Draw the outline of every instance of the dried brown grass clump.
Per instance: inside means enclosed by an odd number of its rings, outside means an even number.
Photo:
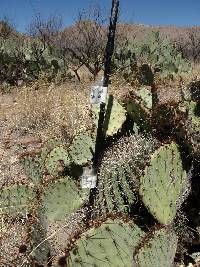
[[[58,136],[65,134],[70,137],[74,136],[77,132],[91,127],[92,123],[89,114],[90,110],[89,101],[89,89],[87,84],[84,90],[84,85],[77,85],[68,83],[61,86],[51,86],[48,88],[40,88],[37,90],[31,90],[31,88],[26,88],[17,94],[15,100],[16,102],[15,109],[10,118],[10,124],[12,128],[28,134],[37,133],[43,136]]]

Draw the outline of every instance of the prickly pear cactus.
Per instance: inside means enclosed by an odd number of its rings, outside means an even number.
[[[138,226],[131,222],[125,222],[120,219],[108,219],[100,225],[95,225],[90,229],[84,233],[80,235],[78,239],[74,243],[71,250],[69,251],[68,264],[67,266],[71,267],[80,266],[84,267],[88,266],[103,267],[119,267],[132,266],[132,255],[133,249],[137,246],[144,234]]]
[[[41,150],[41,157],[43,162],[47,161],[46,160],[46,159],[53,149],[57,147],[65,145],[65,143],[63,139],[59,138],[52,138],[48,140],[44,143],[44,144]]]
[[[59,138],[52,138],[45,142],[45,143],[40,151],[33,151],[21,154],[20,157],[20,161],[23,166],[24,169],[27,176],[33,183],[37,185],[41,183],[46,172],[46,169],[52,175],[56,173],[56,168],[60,167],[59,166],[59,153],[59,149],[55,150],[54,153],[52,151],[57,147],[63,145],[63,140]],[[66,161],[66,157],[65,156],[64,162]],[[54,159],[57,158],[58,160]],[[45,165],[46,162],[46,167]]]
[[[118,141],[110,148],[106,151],[103,157],[98,177],[97,176],[98,184],[97,189],[98,191],[95,202],[95,212],[98,214],[115,211],[120,212],[128,212],[131,205],[136,202],[136,197],[137,183],[136,176],[143,165],[145,161],[150,155],[155,148],[157,142],[151,137],[148,138],[141,135],[132,135],[129,137],[123,137]]]
[[[190,185],[187,179],[187,174],[184,168],[180,153],[178,147],[176,143],[172,142],[171,144],[164,145],[162,146],[152,154],[151,158],[144,170],[144,174],[140,178],[140,187],[139,191],[143,202],[153,216],[161,223],[166,225],[171,223],[175,217],[178,209],[183,201],[186,197],[189,192]]]
[[[77,136],[74,139],[72,143],[69,148],[69,154],[71,158],[71,161],[76,165],[84,165],[92,160],[95,147],[95,143],[94,141],[89,135],[81,133]]]
[[[189,115],[191,118],[192,123],[193,127],[194,137],[192,138],[195,146],[195,150],[198,155],[200,155],[200,103],[197,103],[195,106],[192,102],[190,110]]]
[[[108,136],[112,136],[118,132],[121,128],[126,119],[126,111],[123,107],[123,106],[118,103],[118,101],[111,96],[109,96],[106,106],[106,113],[105,115],[104,126],[103,126],[105,134]],[[99,109],[99,104],[96,104],[92,106],[93,117],[96,125],[98,125],[99,112],[100,108]]]
[[[140,98],[144,106],[149,109],[152,109],[152,94],[150,89],[145,87],[144,87],[140,88],[141,89],[135,91],[136,96]]]
[[[187,117],[184,123],[185,124],[180,125],[179,129],[180,129],[179,135],[181,134],[185,143],[189,149],[190,153],[195,157],[200,157],[200,104],[192,101],[191,102],[187,102],[186,105],[188,112]]]
[[[150,91],[146,88],[141,88],[133,93],[133,92],[127,97],[124,99],[124,103],[128,114],[133,120],[138,125],[143,129],[151,129],[151,119],[152,99],[152,95]]]
[[[46,264],[49,260],[49,256],[52,251],[52,244],[49,240],[49,237],[53,238],[52,237],[57,234],[55,230],[63,227],[63,223],[67,225],[70,228],[69,223],[67,224],[68,220],[75,213],[79,211],[88,198],[89,191],[87,189],[81,190],[76,184],[70,177],[59,178],[61,179],[56,178],[56,180],[48,181],[46,185],[44,184],[40,189],[35,202],[34,207],[33,219],[30,225],[29,236],[29,242],[32,249],[31,255],[30,255],[34,262],[38,264]],[[66,239],[63,245],[66,245],[67,241]],[[53,234],[51,231],[53,227],[54,229]],[[63,244],[63,240],[58,242]]]
[[[45,166],[40,154],[41,153],[37,153],[31,152],[33,153],[26,153],[21,155],[20,157],[20,161],[23,166],[25,172],[28,178],[35,184],[39,184],[42,180],[45,169]]]
[[[69,167],[70,163],[70,159],[69,154],[66,148],[62,146],[60,146],[55,148],[49,153],[49,154],[45,162],[45,165],[47,172],[53,176],[57,176],[63,173],[64,172],[66,167]]]
[[[26,185],[19,184],[15,184],[4,188],[0,190],[0,209],[4,212],[16,216],[14,215],[20,214],[20,213],[24,215],[28,213],[29,213],[32,208],[32,202],[35,197],[35,193],[32,187],[30,187]]]
[[[133,121],[139,126],[139,129],[151,132],[156,130],[159,133],[166,136],[174,132],[174,129],[179,122],[182,118],[182,113],[178,107],[181,100],[181,95],[175,94],[173,95],[174,88],[170,85],[161,86],[153,84],[151,88],[147,87],[141,88],[129,93],[129,95],[124,97],[124,101],[128,114]]]
[[[41,200],[40,213],[41,219],[45,222],[50,223],[54,221],[60,221],[66,218],[69,214],[73,212],[81,206],[84,202],[86,200],[87,194],[84,194],[84,192],[78,189],[78,188],[74,181],[69,177],[65,177],[65,178],[58,179],[52,182],[48,183],[48,184],[44,189],[43,196],[42,194]]]
[[[173,265],[175,255],[177,247],[178,239],[175,233],[169,228],[162,228],[162,229],[151,232],[146,235],[137,249],[135,250],[134,255],[134,260],[133,258],[134,263],[133,266],[142,267],[147,267],[151,266],[158,267],[163,266],[168,267],[172,267]]]

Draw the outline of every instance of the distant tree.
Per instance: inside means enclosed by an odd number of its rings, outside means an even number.
[[[191,50],[192,57],[194,62],[198,61],[200,58],[200,33],[198,29],[196,28],[190,28],[188,35],[189,35],[189,46]]]
[[[41,41],[43,45],[43,49],[45,49],[48,47],[50,50],[52,47],[53,39],[58,33],[61,30],[62,26],[62,18],[59,16],[52,15],[50,16],[46,19],[43,19],[39,14],[35,16],[33,20],[28,27],[27,31],[29,32],[27,33],[33,37],[37,38]]]
[[[199,61],[200,59],[200,33],[199,28],[195,27],[190,27],[192,28],[188,28],[187,34],[186,36],[177,38],[176,43],[176,47],[178,51],[182,53],[183,57],[187,58],[195,62]]]
[[[9,18],[10,17],[5,16],[4,17],[0,19],[0,38],[1,36],[4,40],[5,39],[9,38],[12,33],[13,33],[15,29],[14,25]]]
[[[74,26],[68,29],[61,34],[59,42],[64,54],[67,55],[69,63],[69,67],[73,70],[78,78],[78,74],[77,72],[80,67],[84,65],[95,78],[100,70],[102,69],[105,48],[106,40],[106,30],[105,23],[107,19],[103,13],[102,9],[98,7],[93,7],[86,11],[84,10],[80,12]]]
[[[188,40],[187,40],[181,36],[179,38],[178,36],[175,40],[175,46],[178,52],[180,52],[184,58],[188,58],[189,57],[188,52],[188,47],[189,43]]]

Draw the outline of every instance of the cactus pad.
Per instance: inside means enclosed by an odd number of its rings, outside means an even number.
[[[92,160],[93,156],[93,153],[95,146],[94,140],[88,135],[86,134],[81,134],[77,136],[76,136],[73,141],[69,149],[69,153],[73,163],[76,165],[83,165],[87,163]]]
[[[149,164],[145,167],[144,174],[140,179],[140,194],[145,205],[149,210],[152,215],[162,224],[170,224],[175,217],[178,208],[184,199],[185,195],[189,190],[189,184],[187,180],[187,174],[184,169],[180,153],[177,144],[173,142],[170,144],[162,146],[157,150],[154,153],[151,157]]]
[[[44,221],[50,222],[59,221],[65,219],[66,216],[73,212],[81,206],[84,202],[84,197],[82,193],[82,191],[80,191],[76,185],[73,180],[72,181],[69,177],[65,177],[67,178],[60,179],[50,183],[45,187],[41,202],[42,203],[41,207],[41,211],[40,213]]]
[[[28,153],[25,153],[20,156],[20,161],[23,166],[24,169],[26,174],[31,180],[34,184],[38,184],[42,182],[43,176],[45,173],[45,165],[46,159],[47,161],[47,169],[52,175],[55,171],[57,166],[56,166],[56,162],[58,166],[59,154],[59,152],[57,151],[51,154],[53,154],[52,160],[47,160],[48,159],[51,152],[55,147],[63,145],[63,140],[59,138],[52,138],[45,142],[45,143],[40,151],[38,152],[33,151]],[[56,156],[57,160],[54,160]]]
[[[117,133],[121,128],[126,119],[126,110],[119,104],[117,100],[113,99],[110,95],[108,102],[107,100],[105,119],[104,122],[104,131],[107,136],[111,136]],[[100,110],[99,104],[95,104],[92,108],[94,120],[95,120],[95,124],[98,125],[99,112]]]
[[[135,92],[137,97],[140,98],[140,99],[145,107],[149,109],[152,109],[152,94],[150,90],[145,87],[143,87],[141,88]]]
[[[172,267],[173,265],[175,255],[177,247],[177,243],[178,241],[177,237],[170,229],[165,228],[158,230],[157,230],[152,233],[146,235],[142,241],[139,247],[134,253],[134,257],[135,265],[132,266],[144,267],[148,267],[151,266],[158,267],[163,266],[168,267]]]
[[[69,157],[68,152],[63,146],[59,146],[59,147],[54,148],[49,154],[46,160],[45,165],[46,169],[48,173],[54,176],[58,176],[59,174],[63,173],[65,168],[69,166],[70,162],[70,158]]]
[[[30,153],[26,153],[20,157],[20,161],[23,166],[23,167],[28,178],[35,184],[37,184],[41,182],[43,177],[44,171],[44,164],[41,158],[41,156],[40,154]]]
[[[151,127],[151,116],[152,100],[152,96],[151,92],[147,89],[145,88],[141,88],[143,89],[137,90],[135,93],[131,92],[131,95],[127,98],[124,101],[127,112],[129,115],[134,121],[136,123],[143,129],[150,129]]]
[[[177,125],[177,128],[176,133],[181,142],[183,142],[183,143],[189,151],[191,153],[192,157],[197,157],[197,159],[200,155],[200,104],[193,101],[184,101],[182,109],[184,109],[183,112],[185,116],[183,120]]]
[[[73,248],[69,253],[68,264],[67,266],[71,267],[80,266],[84,267],[88,266],[103,267],[123,267],[132,265],[132,253],[133,249],[137,246],[143,236],[143,233],[140,228],[133,223],[124,222],[120,219],[110,220],[112,219],[108,219],[98,227],[97,226],[92,228],[85,233],[80,236],[78,240],[74,243]]]
[[[192,101],[191,101],[188,106],[188,119],[191,120],[191,121],[194,126],[194,130],[196,131],[200,131],[200,106],[194,102]]]
[[[197,105],[196,103],[191,101],[189,105],[188,106],[188,118],[186,124],[187,141],[188,139],[189,141],[191,150],[194,154],[199,156],[200,154],[200,106],[199,102]]]
[[[46,160],[46,159],[53,149],[60,146],[64,145],[65,141],[60,138],[52,138],[48,140],[44,143],[44,144],[41,150],[41,157],[43,162],[47,161]]]
[[[0,195],[0,209],[1,209],[5,212],[14,215],[21,213],[25,214],[29,212],[30,212],[31,208],[33,208],[32,206],[32,202],[35,196],[35,194],[32,188],[25,185],[21,185],[15,184],[14,185],[8,186],[1,190]]]

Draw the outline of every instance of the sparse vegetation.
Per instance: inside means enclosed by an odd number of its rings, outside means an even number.
[[[101,9],[96,8],[81,12],[75,24],[68,29],[62,29],[60,17],[52,16],[45,20],[38,16],[30,23],[28,35],[13,35],[14,28],[6,19],[1,26],[5,28],[0,35],[0,81],[1,85],[0,98],[0,162],[0,266],[21,267],[91,266],[108,267],[126,266],[143,267],[161,267],[188,266],[189,263],[196,267],[200,264],[200,260],[196,252],[200,253],[200,203],[199,198],[200,150],[200,104],[199,100],[200,80],[198,76],[198,52],[196,36],[189,35],[192,49],[192,60],[181,45],[155,31],[151,32],[142,40],[132,39],[120,32],[119,26],[115,44],[109,40],[106,48],[107,22]],[[109,95],[103,105],[89,103],[89,90],[92,79],[100,79],[104,70],[104,85],[109,86]],[[117,18],[119,0],[112,0],[112,16],[109,37],[115,36],[115,29],[112,24]],[[101,136],[98,140],[99,128],[102,122]],[[100,144],[97,151],[97,140]]]

